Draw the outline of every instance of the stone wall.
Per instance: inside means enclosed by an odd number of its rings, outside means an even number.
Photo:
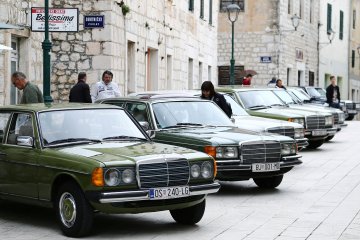
[[[297,69],[302,68],[305,73],[305,83],[308,83],[308,75],[309,70],[317,73],[317,28],[318,4],[313,4],[313,16],[312,23],[309,22],[309,18],[310,0],[304,0],[303,19],[300,20],[300,25],[295,32],[291,21],[292,14],[299,12],[298,0],[294,0],[290,15],[288,12],[288,0],[277,0],[267,1],[263,0],[261,1],[245,1],[245,12],[240,12],[238,20],[235,23],[235,48],[234,52],[236,65],[242,65],[247,69],[255,70],[258,74],[253,79],[253,85],[266,85],[272,77],[282,78],[287,85],[287,68],[293,68],[292,73],[289,77],[289,81],[288,85],[297,85]],[[218,65],[228,65],[231,57],[231,26],[226,13],[219,13],[219,20],[219,26],[218,47]],[[296,60],[295,53],[297,49],[303,50],[304,59],[302,61]],[[261,63],[260,57],[272,57],[271,63]]]
[[[114,82],[118,83],[123,96],[135,91],[170,89],[180,89],[197,88],[202,81],[208,80],[207,67],[211,65],[212,79],[216,76],[217,56],[217,12],[218,0],[213,1],[213,25],[208,24],[208,0],[205,6],[205,19],[199,19],[200,6],[196,5],[194,11],[189,11],[187,1],[161,1],[149,0],[123,1],[131,10],[124,17],[120,2],[99,0],[95,1],[65,0],[53,0],[54,7],[72,7],[79,8],[80,16],[80,22],[79,33],[52,33],[53,48],[52,61],[53,61],[52,94],[56,101],[67,101],[70,89],[77,79],[77,74],[81,71],[87,72],[90,85],[100,80],[103,71],[109,69],[114,73]],[[105,15],[105,27],[101,29],[83,29],[83,16],[94,14]],[[189,57],[193,59],[194,66],[192,87],[188,84],[188,65]],[[134,63],[128,62],[128,43],[134,44]],[[167,55],[172,55],[172,69],[167,69]],[[149,80],[150,73],[156,71],[157,78],[154,83]],[[199,62],[203,62],[203,70],[202,79],[199,79]],[[149,63],[155,61],[159,64],[154,69]],[[168,71],[172,72],[172,79],[168,79]],[[129,75],[130,71],[134,71],[134,75]],[[151,55],[156,57],[150,59]]]
[[[4,29],[0,30],[0,44],[8,46],[11,46],[13,37],[18,40],[18,49],[13,51],[4,50],[0,52],[0,104],[8,104],[10,103],[11,55],[18,54],[18,70],[24,72],[29,80],[38,85],[42,90],[42,46],[41,48],[42,37],[42,33],[35,33],[30,31],[30,7],[36,7],[39,3],[31,1],[15,0],[0,0],[0,22],[24,27],[21,29]]]

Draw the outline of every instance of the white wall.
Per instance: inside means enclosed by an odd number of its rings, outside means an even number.
[[[319,87],[326,87],[328,83],[326,82],[325,75],[326,74],[342,77],[343,81],[340,87],[342,98],[344,99],[348,98],[348,69],[350,58],[348,51],[349,47],[349,33],[350,5],[350,1],[336,0],[320,0],[320,21],[321,25],[319,29],[320,46],[319,57],[320,61],[319,66]],[[327,5],[328,3],[332,5],[332,28],[335,32],[335,37],[331,44],[329,44],[329,40],[327,34]],[[343,39],[339,40],[340,22],[340,10],[344,11],[344,18]]]

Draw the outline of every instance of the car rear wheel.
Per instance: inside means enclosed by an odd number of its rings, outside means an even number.
[[[89,234],[92,226],[93,220],[93,209],[85,198],[83,193],[80,187],[76,184],[72,182],[66,182],[60,186],[57,193],[55,205],[58,222],[59,222],[61,229],[66,236],[71,237],[81,237]]]
[[[279,175],[277,176],[268,177],[262,178],[255,178],[253,179],[255,183],[258,187],[263,188],[269,189],[278,187],[282,181],[283,177],[283,175]]]
[[[307,142],[310,144],[306,147],[309,149],[315,149],[321,146],[324,142],[324,140],[312,140]]]
[[[181,209],[171,210],[170,209],[170,213],[174,220],[178,223],[188,225],[193,225],[199,222],[202,218],[205,211],[206,201],[205,199],[200,203],[191,207]]]

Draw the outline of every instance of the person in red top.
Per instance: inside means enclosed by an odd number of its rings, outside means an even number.
[[[252,75],[253,74],[248,74],[243,80],[242,85],[251,85]]]

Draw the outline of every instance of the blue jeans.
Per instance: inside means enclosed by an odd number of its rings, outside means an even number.
[[[340,109],[340,104],[338,103],[333,103],[335,102],[329,104],[330,108],[331,107]]]

